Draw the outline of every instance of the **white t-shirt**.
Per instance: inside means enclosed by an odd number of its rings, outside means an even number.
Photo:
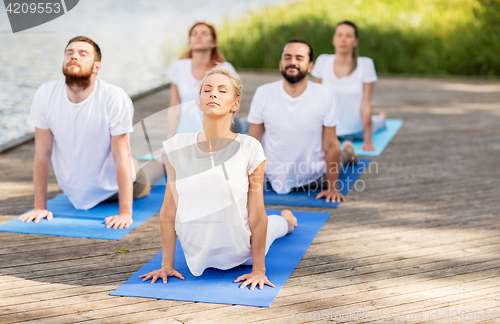
[[[341,78],[337,78],[333,69],[333,65],[336,55],[321,54],[317,59],[311,73],[314,77],[322,79],[322,84],[327,86],[334,90],[338,102],[339,124],[336,130],[338,136],[347,135],[357,133],[364,130],[361,118],[360,106],[363,96],[363,84],[377,81],[377,77],[374,65],[373,60],[367,57],[358,57],[356,69],[349,75]]]
[[[337,126],[338,120],[335,95],[330,89],[322,85],[308,81],[306,90],[298,98],[293,98],[284,91],[283,80],[261,86],[257,89],[252,101],[248,118],[248,122],[254,124],[264,124],[265,132],[264,151],[267,157],[266,174],[274,190],[280,194],[286,194],[293,188],[304,185],[319,178],[325,171],[324,153],[322,143],[323,126],[330,127]]]
[[[66,89],[65,78],[41,85],[35,94],[28,120],[29,124],[40,129],[50,129],[53,135],[52,163],[59,186],[68,197],[75,208],[87,210],[113,195],[118,191],[116,176],[116,167],[111,150],[111,136],[125,134],[133,131],[132,119],[134,110],[132,102],[123,89],[100,80],[96,79],[94,88],[90,96],[80,103],[73,103],[69,100]],[[135,172],[132,161],[132,180],[135,181]]]
[[[222,139],[231,142],[225,148],[211,153],[202,151],[197,144],[197,133],[180,133],[163,143],[169,161],[175,170],[175,188],[178,194],[178,203],[175,222],[175,229],[185,255],[187,263],[193,275],[200,276],[206,268],[211,267],[226,270],[243,263],[251,257],[250,237],[251,233],[248,221],[248,210],[247,201],[249,186],[248,177],[265,159],[262,147],[256,139],[247,135],[239,134],[234,140]]]
[[[169,77],[172,83],[176,85],[178,90],[181,102],[181,114],[176,133],[193,132],[199,132],[203,131],[202,125],[203,115],[198,106],[198,97],[201,80],[198,80],[193,76],[191,67],[192,59],[183,59],[173,63],[168,72]],[[224,62],[220,66],[236,74],[236,72],[233,66],[228,62]]]

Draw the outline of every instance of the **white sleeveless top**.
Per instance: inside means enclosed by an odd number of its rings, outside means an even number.
[[[220,139],[231,142],[223,149],[213,152],[205,152],[200,149],[197,143],[197,133],[181,133],[164,142],[164,146],[169,161],[175,170],[176,180],[174,184],[178,195],[178,203],[175,222],[175,230],[181,244],[189,268],[193,275],[200,276],[206,268],[211,267],[224,270],[232,268],[243,263],[251,257],[250,237],[251,233],[248,221],[248,207],[247,202],[249,186],[248,176],[265,160],[264,152],[260,143],[254,138],[240,133],[234,140],[226,139]]]

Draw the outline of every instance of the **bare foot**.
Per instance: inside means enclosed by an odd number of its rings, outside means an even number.
[[[381,112],[378,114],[381,119],[386,120],[387,118],[387,114],[385,112]]]
[[[347,164],[354,164],[358,163],[358,158],[356,154],[355,153],[354,148],[352,142],[346,140],[346,141],[343,142],[344,149],[342,152]]]
[[[283,210],[281,214],[282,217],[287,221],[288,225],[288,229],[287,234],[291,233],[297,225],[297,220],[296,218],[290,210]]]

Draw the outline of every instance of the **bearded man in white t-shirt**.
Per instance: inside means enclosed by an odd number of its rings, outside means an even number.
[[[307,76],[313,68],[313,49],[308,43],[300,39],[292,39],[284,46],[279,64],[283,79],[279,81],[263,85],[258,88],[253,98],[248,118],[250,124],[249,135],[261,141],[265,131],[265,138],[263,142],[264,151],[267,158],[266,167],[266,175],[273,189],[279,194],[285,194],[295,190],[322,190],[315,199],[325,198],[327,202],[336,202],[345,201],[344,195],[339,192],[338,177],[344,163],[357,163],[357,158],[350,142],[344,142],[344,152],[340,151],[340,143],[336,135],[336,128],[338,121],[335,96],[332,90],[324,86],[307,80]]]
[[[119,215],[111,215],[105,219],[106,227],[127,228],[132,224],[132,199],[148,195],[150,190],[149,179],[144,172],[139,171],[130,154],[129,133],[134,130],[132,123],[134,108],[131,100],[123,89],[95,78],[101,67],[101,52],[98,45],[87,37],[79,36],[70,40],[65,50],[63,65],[64,78],[43,84],[37,91],[34,97],[28,123],[36,127],[35,136],[34,182],[35,195],[34,210],[19,217],[20,221],[37,223],[44,218],[51,220],[53,216],[47,209],[47,187],[51,161],[54,169],[58,184],[75,208],[88,210],[104,200],[115,197],[119,199]]]

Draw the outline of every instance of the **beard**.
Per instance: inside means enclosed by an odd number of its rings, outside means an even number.
[[[298,82],[304,79],[307,75],[308,74],[306,70],[302,72],[299,67],[293,66],[294,67],[296,68],[298,73],[295,75],[291,75],[287,74],[287,69],[292,66],[287,66],[284,70],[281,71],[282,76],[290,83],[293,84]]]
[[[67,86],[80,88],[85,89],[89,87],[90,85],[92,73],[92,69],[87,70],[89,71],[84,71],[82,67],[79,63],[75,63],[80,67],[80,71],[76,72],[70,71],[68,65],[76,62],[71,62],[64,66],[62,70],[64,76],[66,77],[65,82]]]

